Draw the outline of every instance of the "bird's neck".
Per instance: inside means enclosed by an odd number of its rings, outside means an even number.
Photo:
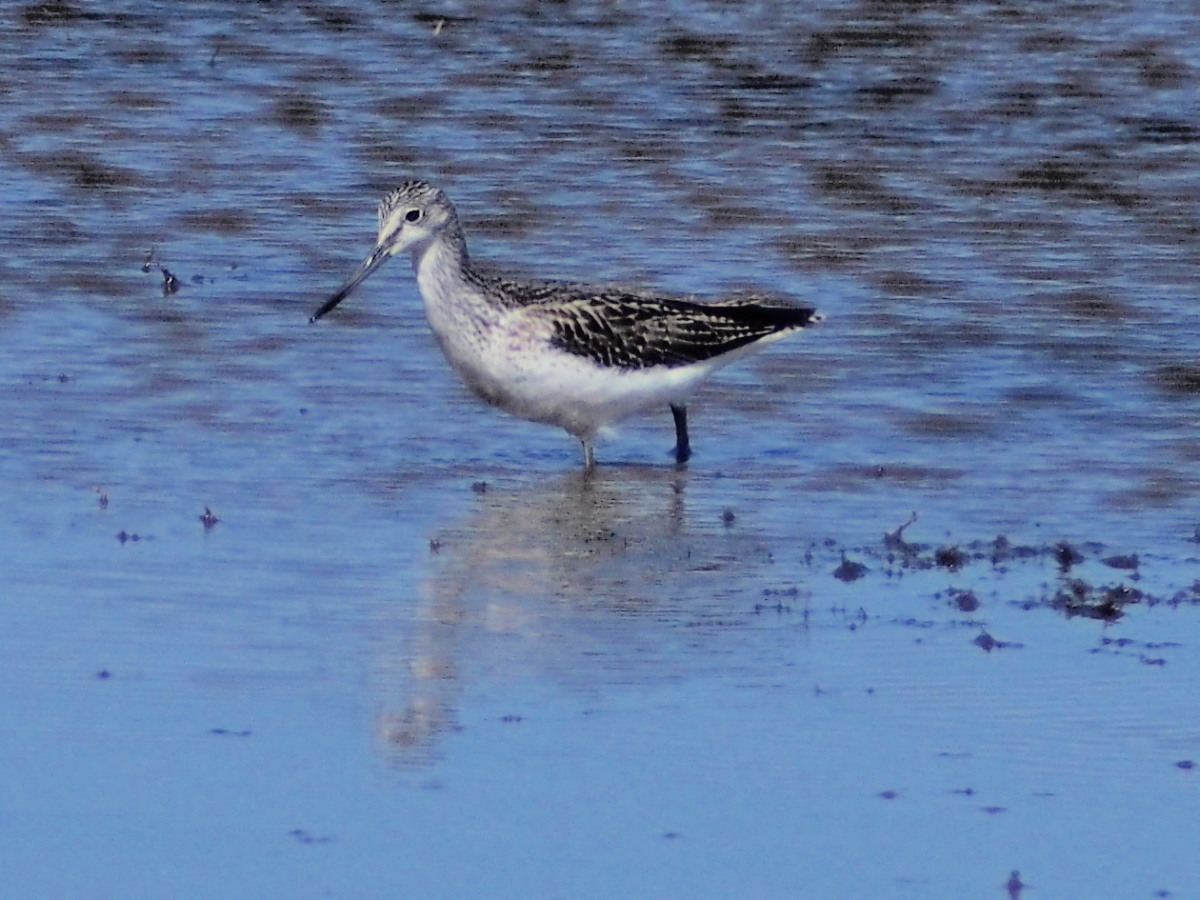
[[[460,231],[447,231],[440,233],[427,243],[414,250],[412,258],[413,267],[422,293],[427,299],[457,292],[468,279],[469,263],[465,242]]]
[[[464,239],[460,230],[452,229],[443,232],[413,254],[413,265],[428,317],[436,332],[456,321],[462,326],[466,320],[491,320],[495,313],[488,300],[479,278],[472,272]]]

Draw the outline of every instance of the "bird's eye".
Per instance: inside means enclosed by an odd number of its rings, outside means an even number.
[[[407,222],[413,223],[418,221],[421,217],[421,211],[418,209],[411,209],[406,212],[404,217]]]

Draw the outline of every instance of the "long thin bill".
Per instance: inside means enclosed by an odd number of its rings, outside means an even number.
[[[384,247],[379,246],[362,263],[357,270],[346,283],[321,306],[310,318],[310,323],[314,323],[328,313],[344,300],[363,281],[368,277],[388,259],[389,255]]]

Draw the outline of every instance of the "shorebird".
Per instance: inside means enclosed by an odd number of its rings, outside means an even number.
[[[595,466],[594,442],[600,430],[641,410],[667,404],[672,412],[676,431],[675,459],[681,465],[691,457],[685,400],[692,390],[719,368],[822,319],[813,309],[766,304],[756,297],[737,297],[705,303],[686,297],[655,295],[615,288],[551,281],[521,281],[481,275],[472,266],[455,208],[442,190],[422,181],[407,181],[380,202],[377,244],[349,280],[312,315],[310,323],[326,315],[390,257],[409,252],[431,330],[450,365],[472,391],[487,402],[526,419],[561,427],[582,441],[586,471]]]

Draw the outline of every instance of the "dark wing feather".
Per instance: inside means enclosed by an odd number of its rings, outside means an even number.
[[[710,306],[680,300],[633,297],[592,297],[588,299],[554,303],[555,315],[548,317],[552,327],[552,345],[609,367],[636,369],[658,366],[682,366],[720,356],[780,332],[798,330],[813,321],[813,310],[752,305]]]
[[[623,289],[563,282],[525,281],[491,278],[483,280],[492,297],[512,310],[535,306],[552,328],[552,345],[605,366],[634,369],[658,366],[682,366],[719,356],[777,333],[796,330],[821,319],[812,309],[764,304],[756,296],[732,297],[709,305],[679,298],[661,297]]]

